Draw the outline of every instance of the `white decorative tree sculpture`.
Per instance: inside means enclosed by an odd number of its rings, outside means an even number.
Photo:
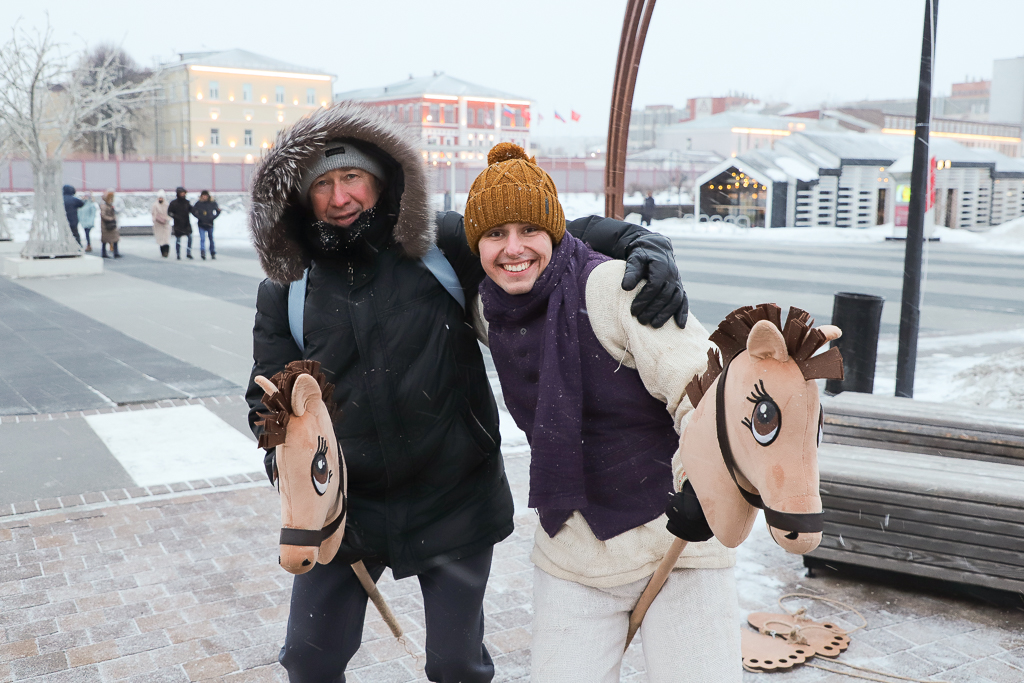
[[[16,152],[25,153],[32,165],[34,186],[34,210],[30,236],[21,256],[27,258],[54,258],[80,256],[83,248],[74,240],[64,210],[62,192],[63,157],[77,139],[88,133],[114,129],[124,126],[132,108],[152,91],[151,83],[119,83],[118,70],[111,59],[99,64],[90,64],[84,59],[77,60],[74,66],[55,41],[51,27],[30,33],[15,25],[10,40],[0,48],[0,124],[4,125]]]
[[[0,122],[0,166],[8,161],[8,152],[11,145],[11,139],[5,125]],[[10,241],[12,236],[6,222],[5,212],[3,206],[2,198],[0,198],[0,241]]]

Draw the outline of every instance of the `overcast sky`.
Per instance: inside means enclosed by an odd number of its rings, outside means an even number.
[[[38,11],[21,2],[20,25],[30,28],[45,26],[47,13],[58,38],[76,48],[105,41],[118,43],[143,64],[177,59],[176,51],[241,48],[337,74],[335,92],[386,84],[436,71],[531,98],[545,119],[533,133],[604,135],[625,0],[454,0],[427,2],[388,0],[316,2],[173,0],[156,12],[154,4],[128,0],[111,0],[90,4],[65,0],[43,0]],[[638,77],[633,106],[685,103],[686,98],[744,92],[761,99],[814,107],[822,101],[916,96],[924,0],[660,0],[656,6]],[[991,78],[993,59],[1024,55],[1024,0],[942,0],[939,12],[935,91],[948,94],[951,84],[969,78]],[[6,37],[19,15],[10,9],[15,0],[9,0],[0,20]],[[578,124],[560,124],[550,116],[554,109],[567,118],[573,108],[583,116]]]

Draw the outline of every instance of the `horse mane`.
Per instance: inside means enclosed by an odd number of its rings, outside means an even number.
[[[709,338],[720,350],[708,349],[708,370],[694,376],[686,387],[686,393],[693,407],[697,406],[707,390],[723,370],[722,356],[730,361],[747,347],[747,340],[754,325],[761,320],[768,320],[782,333],[789,354],[797,364],[805,380],[828,378],[841,378],[843,370],[841,354],[835,347],[818,356],[814,355],[827,341],[824,333],[814,326],[814,321],[806,311],[795,307],[790,307],[784,326],[781,320],[781,308],[775,303],[764,303],[756,306],[744,306],[729,313]]]
[[[333,421],[336,416],[337,408],[333,400],[334,385],[328,382],[324,373],[320,372],[321,363],[310,360],[302,360],[289,362],[283,371],[277,373],[270,380],[279,390],[273,394],[263,393],[262,402],[271,412],[257,414],[264,419],[254,422],[258,426],[263,426],[263,431],[259,437],[258,445],[262,448],[270,448],[285,443],[288,424],[292,415],[292,394],[295,382],[301,374],[309,374],[316,380],[321,392],[321,396]]]

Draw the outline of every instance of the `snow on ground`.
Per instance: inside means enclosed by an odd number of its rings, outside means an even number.
[[[880,243],[891,237],[906,237],[906,228],[895,228],[891,223],[862,229],[825,227],[746,228],[726,221],[695,222],[690,218],[670,218],[653,222],[652,229],[674,238],[685,238],[692,237],[731,240],[826,244],[859,244]],[[992,228],[985,232],[974,232],[937,226],[934,233],[943,243],[963,245],[968,247],[986,250],[1024,253],[1024,217]],[[639,215],[629,215],[626,220],[639,223]]]
[[[1024,410],[1024,328],[960,335],[919,337],[915,378],[914,397],[918,400],[966,404],[997,409]],[[892,395],[895,390],[896,355],[898,342],[895,338],[884,338],[879,341],[874,393]]]

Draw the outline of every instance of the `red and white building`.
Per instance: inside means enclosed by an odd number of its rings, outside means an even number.
[[[333,101],[357,101],[382,109],[388,116],[412,128],[421,139],[424,156],[428,161],[455,159],[467,161],[485,160],[488,151],[499,142],[512,142],[530,150],[530,99],[464,81],[437,71],[433,76],[408,79],[382,87],[336,93]]]

